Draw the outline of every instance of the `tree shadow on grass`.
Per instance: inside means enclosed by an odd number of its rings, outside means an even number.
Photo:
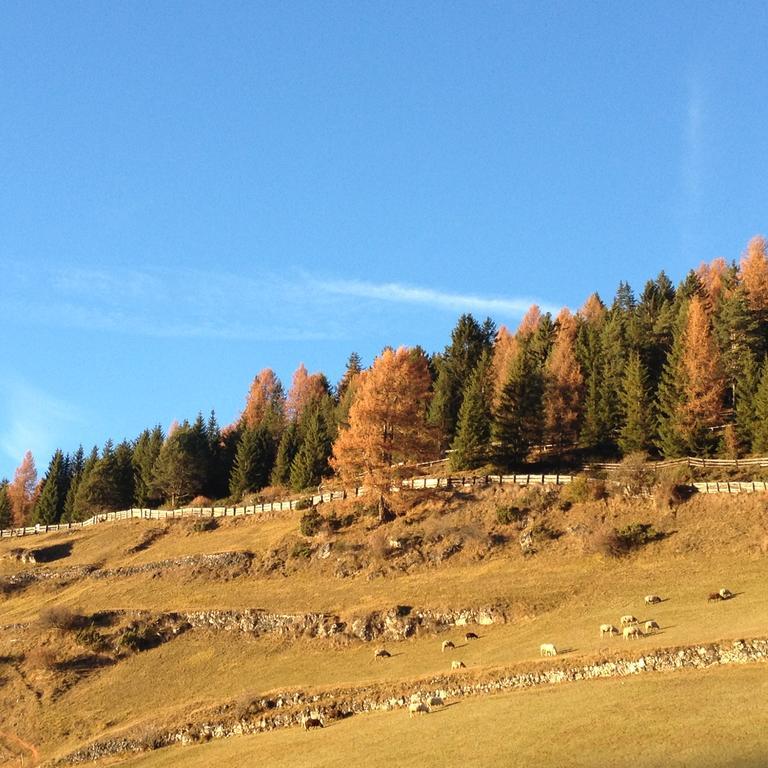
[[[48,563],[68,557],[72,553],[73,544],[72,540],[36,549],[32,550],[37,563]]]

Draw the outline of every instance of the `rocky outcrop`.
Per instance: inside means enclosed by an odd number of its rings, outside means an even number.
[[[69,755],[62,762],[71,764],[85,762],[128,751],[138,751],[176,744],[190,744],[207,740],[262,732],[299,725],[303,715],[317,713],[330,720],[365,712],[406,708],[413,698],[426,699],[432,696],[451,699],[608,677],[625,677],[652,672],[665,672],[681,669],[699,669],[728,664],[743,664],[768,660],[768,639],[752,639],[655,650],[646,654],[630,657],[617,656],[600,660],[570,664],[563,660],[542,662],[526,669],[495,670],[469,680],[464,673],[439,675],[411,683],[340,689],[311,694],[300,691],[286,691],[255,699],[240,712],[233,712],[233,704],[222,707],[200,722],[153,734],[150,738],[134,739],[127,736],[99,741]]]

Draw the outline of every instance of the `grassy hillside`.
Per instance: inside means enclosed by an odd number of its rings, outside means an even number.
[[[635,650],[768,634],[765,504],[763,497],[696,497],[677,507],[658,506],[653,500],[613,498],[566,505],[562,497],[537,498],[522,489],[493,489],[472,493],[442,492],[405,498],[400,518],[383,526],[349,503],[323,509],[345,523],[308,538],[299,533],[300,512],[266,520],[228,520],[212,531],[195,532],[188,521],[115,523],[78,531],[0,542],[0,579],[28,572],[64,573],[68,578],[39,580],[17,588],[5,588],[0,607],[0,699],[9,732],[38,746],[43,757],[66,753],[95,738],[182,720],[220,702],[287,688],[311,688],[410,679],[446,671],[452,658],[462,659],[471,671],[518,663],[539,664],[539,643],[552,641],[570,659],[628,648]],[[507,615],[507,622],[473,628],[481,639],[466,644],[461,626],[435,635],[426,631],[406,640],[368,643],[348,638],[297,638],[199,629],[187,631],[145,651],[117,654],[85,648],[74,632],[41,626],[37,616],[51,606],[67,606],[88,618],[98,611],[139,608],[155,612],[259,607],[276,612],[328,611],[345,620],[399,605],[442,610],[495,605]],[[637,522],[651,522],[666,536],[619,559],[600,552],[601,534]],[[601,622],[617,623],[624,612],[658,621],[661,631],[632,643],[598,636]],[[231,551],[251,553],[248,568],[209,568],[182,558]],[[17,546],[55,553],[48,562],[31,566],[6,556]],[[496,510],[513,506],[527,511],[521,523],[500,524]],[[535,554],[524,554],[518,539],[537,527],[545,533],[534,538]],[[708,604],[707,594],[724,586],[736,593],[735,600]],[[371,661],[373,648],[385,643],[394,656],[384,663]],[[491,706],[490,702],[452,707],[434,721],[453,718],[460,709]],[[369,718],[353,718],[326,731],[340,734]],[[125,627],[128,616],[99,631],[112,638]],[[664,596],[664,603],[646,608],[642,597],[650,591]],[[105,578],[78,572],[81,566],[98,566]],[[521,706],[515,696],[492,698],[512,708]],[[443,655],[440,642],[452,638],[459,647]],[[125,575],[115,569],[148,566],[147,571]],[[374,715],[370,722],[384,722],[390,716]],[[300,737],[272,734],[269,739]]]

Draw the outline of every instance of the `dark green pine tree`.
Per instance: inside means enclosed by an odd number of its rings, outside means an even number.
[[[705,296],[706,292],[699,277],[694,270],[690,270],[683,281],[679,285],[676,291],[676,299],[680,304],[684,301],[689,301],[695,296]]]
[[[661,378],[657,392],[657,446],[665,457],[670,458],[684,456],[689,448],[682,431],[680,421],[681,405],[684,403],[687,383],[682,363],[683,357],[683,334],[687,313],[687,304],[684,303],[680,308],[674,333],[672,346],[663,368]]]
[[[65,459],[62,451],[57,449],[54,453],[43,480],[41,492],[34,509],[33,518],[34,522],[43,525],[57,523],[63,516],[69,481]]]
[[[151,430],[144,430],[137,439],[134,446],[132,459],[133,469],[134,494],[133,503],[140,508],[153,508],[161,504],[161,495],[154,485],[154,468],[164,442],[164,435],[161,427],[157,425]]]
[[[346,366],[345,371],[336,388],[336,399],[337,403],[341,403],[351,383],[358,374],[362,372],[362,360],[360,356],[357,352],[352,352],[349,357]]]
[[[87,475],[83,477],[79,485],[75,501],[75,505],[79,514],[86,516],[107,511],[114,511],[125,507],[124,503],[123,489],[121,485],[121,467],[118,461],[112,441],[108,440],[102,451],[101,456]]]
[[[495,325],[488,317],[481,326],[470,314],[463,314],[451,334],[451,341],[439,362],[433,395],[428,416],[429,424],[437,428],[442,437],[442,448],[449,445],[455,435],[463,390],[484,351],[491,352],[496,332]]]
[[[749,308],[743,287],[737,284],[733,275],[729,281],[729,289],[723,292],[713,315],[713,327],[728,385],[725,407],[738,408],[738,391],[745,392],[744,388],[739,386],[743,377],[760,357],[761,342],[759,338],[758,325],[754,315]]]
[[[623,454],[627,455],[631,453],[649,450],[653,444],[653,415],[647,373],[638,352],[634,352],[629,355],[619,397],[619,401],[622,411],[622,422],[618,438],[618,444]]]
[[[0,530],[11,527],[12,516],[10,499],[8,497],[8,490],[9,482],[5,478],[0,481]]]
[[[80,486],[93,469],[98,461],[98,449],[95,445],[86,459],[81,445],[71,461],[71,479],[65,502],[63,520],[67,522],[76,522],[88,516],[78,510],[77,503]]]
[[[600,346],[601,350],[599,392],[599,421],[604,429],[601,439],[602,444],[615,447],[623,421],[623,413],[621,397],[628,354],[628,347],[626,335],[627,317],[619,310],[611,309],[602,330]]]
[[[303,437],[299,448],[291,464],[290,475],[290,484],[296,491],[316,486],[329,471],[328,460],[331,454],[332,442],[328,434],[327,424],[322,407],[319,403],[318,405],[312,408],[306,419],[306,425],[303,430]]]
[[[754,424],[752,432],[752,451],[757,454],[765,455],[768,451],[768,357],[763,364],[757,389],[754,399]]]
[[[662,270],[655,281],[651,280],[647,282],[637,308],[637,335],[640,342],[640,352],[648,373],[651,392],[656,392],[660,381],[662,370],[672,344],[674,323],[676,315],[673,305],[675,292],[670,280]]]
[[[133,455],[134,447],[130,442],[123,440],[117,446],[115,450],[115,488],[117,509],[129,509],[133,505],[134,491]]]
[[[224,439],[214,411],[212,409],[206,427],[206,436],[208,447],[209,464],[207,485],[203,493],[212,499],[222,498],[228,494],[228,480],[231,467],[227,461]]]
[[[603,382],[602,335],[604,323],[586,322],[582,320],[579,325],[576,343],[576,356],[582,371],[585,383],[585,392],[583,418],[578,442],[585,447],[595,447],[604,444],[608,428],[604,421],[602,387]]]
[[[485,351],[468,382],[462,397],[462,404],[459,414],[457,434],[452,444],[450,459],[451,468],[456,470],[473,469],[483,464],[487,457],[490,444],[492,421],[492,393],[493,383],[490,376],[491,355]]]
[[[153,487],[159,491],[164,499],[174,507],[201,494],[206,482],[207,474],[206,449],[201,448],[201,442],[205,441],[205,434],[185,421],[165,439],[155,464],[153,474]]]
[[[275,463],[271,477],[271,484],[276,485],[290,485],[291,466],[300,446],[300,438],[298,426],[295,422],[291,422],[284,431],[279,445],[277,451]]]
[[[735,428],[736,446],[739,451],[753,451],[754,432],[757,422],[755,407],[755,399],[760,379],[760,369],[752,353],[748,352],[742,359],[742,370],[736,379],[734,392],[735,406]]]
[[[511,363],[509,377],[502,390],[498,406],[494,415],[493,433],[498,446],[498,460],[510,465],[518,464],[524,461],[531,446],[540,442],[543,430],[542,402],[543,392],[542,366],[531,343],[523,343],[522,347]]]
[[[231,476],[229,490],[233,497],[242,498],[245,494],[257,491],[267,485],[271,469],[273,465],[275,448],[270,430],[265,425],[261,424],[252,429],[243,429],[238,444]]]

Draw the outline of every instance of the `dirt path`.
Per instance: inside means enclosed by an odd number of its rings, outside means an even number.
[[[27,768],[37,765],[39,761],[39,753],[36,747],[32,744],[25,741],[13,733],[0,731],[0,740],[13,752],[18,753],[19,765]]]

